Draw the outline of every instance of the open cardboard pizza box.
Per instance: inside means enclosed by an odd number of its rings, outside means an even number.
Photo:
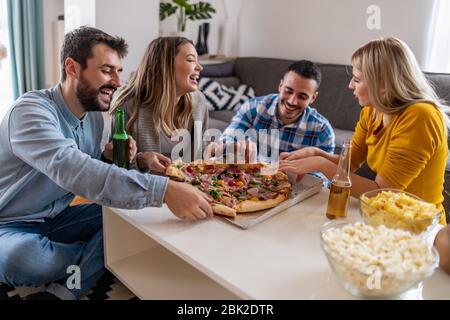
[[[239,214],[234,218],[222,216],[216,216],[244,229],[247,229],[277,214],[302,201],[321,191],[323,184],[323,180],[314,176],[309,175],[305,175],[303,179],[298,183],[292,182],[292,189],[288,199],[273,208],[252,213],[247,213]]]

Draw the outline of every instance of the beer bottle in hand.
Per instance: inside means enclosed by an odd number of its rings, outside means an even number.
[[[351,150],[351,140],[344,142],[341,152],[338,166],[337,171],[332,180],[330,190],[327,210],[326,215],[328,219],[342,218],[346,217],[347,213],[348,206],[351,186],[352,184],[350,178]]]
[[[120,167],[124,168],[129,169],[129,147],[128,136],[125,129],[125,113],[123,108],[117,108],[115,114],[115,123],[113,137],[113,163]]]

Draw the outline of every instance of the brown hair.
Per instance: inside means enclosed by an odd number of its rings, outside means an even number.
[[[114,100],[112,104],[112,111],[116,108],[130,102],[131,111],[131,116],[127,123],[127,130],[131,130],[134,123],[138,117],[141,108],[151,108],[156,127],[163,130],[169,137],[173,131],[180,128],[186,128],[191,117],[192,113],[192,102],[189,94],[183,95],[176,104],[175,62],[175,58],[178,53],[181,46],[187,43],[193,44],[190,40],[182,37],[159,37],[151,42],[147,48],[138,68],[133,74],[129,82],[120,92]]]
[[[65,60],[70,57],[79,63],[84,70],[87,65],[87,60],[92,57],[92,49],[95,45],[103,43],[104,44],[116,51],[121,58],[125,57],[128,52],[128,46],[123,38],[118,37],[114,37],[98,29],[86,26],[82,26],[66,34],[61,52],[61,81],[65,81],[67,77],[65,69]]]
[[[369,99],[375,108],[380,111],[387,114],[393,114],[399,112],[415,102],[426,101],[436,105],[440,110],[445,121],[446,126],[449,127],[450,123],[448,116],[449,109],[439,98],[421,70],[414,55],[408,46],[402,40],[392,37],[387,37],[373,40],[365,44],[354,52],[351,59],[352,65],[362,73],[368,89]]]

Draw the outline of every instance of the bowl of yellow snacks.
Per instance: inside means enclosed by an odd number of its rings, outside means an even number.
[[[395,189],[377,189],[365,193],[360,196],[360,211],[365,223],[375,226],[383,225],[390,228],[397,228],[409,231],[415,234],[426,234],[434,225],[438,224],[442,213],[434,204],[429,203],[414,195],[407,192]]]

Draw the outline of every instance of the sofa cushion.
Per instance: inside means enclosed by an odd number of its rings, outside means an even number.
[[[209,128],[219,129],[222,133],[225,129],[231,122],[231,120],[235,114],[235,111],[221,110],[223,111],[209,111]]]
[[[241,85],[236,88],[226,86],[220,83],[209,78],[202,77],[199,82],[199,90],[201,90],[210,104],[211,110],[233,110],[237,109],[240,105],[249,99],[254,97],[254,91],[250,86],[246,85]]]
[[[354,132],[349,130],[344,130],[336,128],[333,128],[335,135],[335,140],[336,148],[335,153],[339,153],[341,148],[345,141],[351,139],[353,135]]]
[[[228,87],[232,87],[237,88],[241,83],[240,79],[238,77],[230,76],[228,77],[209,77],[209,79],[219,82],[224,85]]]
[[[445,101],[447,105],[450,103],[450,74],[440,73],[425,73],[426,76],[430,81],[435,89],[438,96]]]
[[[232,119],[236,112],[234,111],[223,110],[219,111],[210,111],[209,114],[210,118],[214,118],[225,122],[230,123]]]
[[[352,72],[351,67],[343,65],[323,64],[320,67],[322,74],[322,83],[319,89],[319,93],[318,97],[312,106],[316,108],[319,112],[329,120],[333,128],[337,128],[345,130],[353,131],[360,115],[361,108],[358,102],[353,95],[352,91],[348,87],[351,77]]]
[[[200,74],[201,77],[228,77],[233,76],[235,60],[232,60],[224,63],[212,64],[207,64],[203,65],[203,68]]]
[[[230,122],[223,121],[216,118],[210,117],[208,127],[208,129],[217,129],[221,131],[222,133],[228,127],[229,123]]]
[[[292,60],[265,58],[250,58],[239,58],[236,60],[234,73],[241,81],[241,83],[248,84],[254,89],[256,96],[260,96],[278,92],[279,83],[288,67],[293,61]]]

